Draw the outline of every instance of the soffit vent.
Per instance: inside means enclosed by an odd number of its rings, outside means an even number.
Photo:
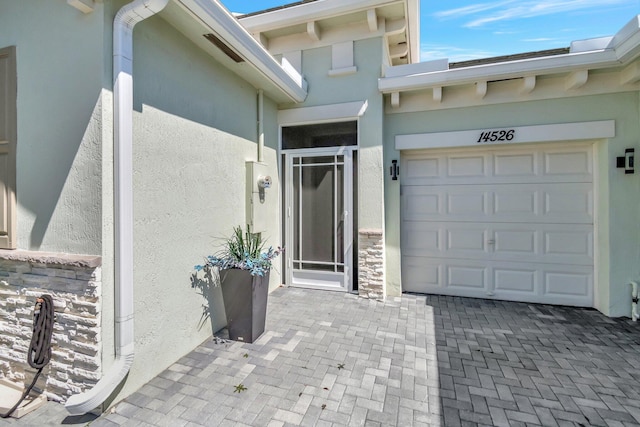
[[[230,58],[237,63],[244,62],[244,59],[241,57],[221,40],[213,34],[209,33],[203,35],[207,40],[217,47]]]

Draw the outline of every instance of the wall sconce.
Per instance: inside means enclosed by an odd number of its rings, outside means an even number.
[[[397,160],[392,160],[392,164],[390,168],[390,174],[392,178],[392,180],[397,180],[399,175],[399,167],[397,163]]]
[[[624,150],[626,155],[616,158],[617,162],[617,168],[624,168],[626,174],[634,174],[634,148],[628,148]]]

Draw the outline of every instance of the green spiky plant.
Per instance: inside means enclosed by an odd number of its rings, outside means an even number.
[[[251,271],[251,275],[263,276],[272,268],[272,260],[282,252],[282,248],[278,247],[277,249],[270,247],[264,251],[265,244],[260,233],[251,233],[249,226],[244,231],[240,226],[234,227],[232,235],[225,241],[225,247],[219,254],[207,256],[205,264],[195,266],[196,271],[207,270],[216,267],[222,270],[234,268]]]

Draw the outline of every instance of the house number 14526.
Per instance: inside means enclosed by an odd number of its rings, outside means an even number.
[[[515,135],[515,129],[510,129],[506,130],[482,131],[476,143],[490,142],[503,141],[510,141],[514,139]]]

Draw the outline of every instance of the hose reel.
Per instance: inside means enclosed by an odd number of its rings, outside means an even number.
[[[30,385],[26,388],[18,402],[5,414],[0,414],[0,417],[7,418],[17,409],[30,393],[38,379],[43,369],[49,362],[51,358],[51,341],[53,332],[54,318],[54,308],[52,296],[45,294],[36,299],[34,310],[33,328],[33,332],[27,356],[27,361],[29,365],[37,371]]]

